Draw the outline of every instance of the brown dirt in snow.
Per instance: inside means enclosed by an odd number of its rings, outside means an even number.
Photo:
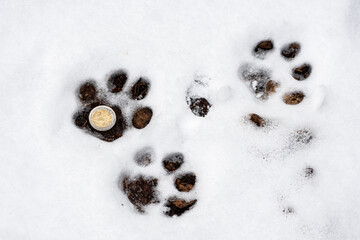
[[[181,175],[176,178],[175,183],[176,188],[181,192],[187,192],[191,191],[194,187],[196,180],[196,175],[192,173],[188,173]]]

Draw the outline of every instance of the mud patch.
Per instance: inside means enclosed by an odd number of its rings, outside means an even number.
[[[292,74],[293,78],[299,81],[302,81],[308,78],[310,75],[312,71],[312,68],[310,64],[304,64],[300,66],[295,68],[292,70]]]
[[[274,46],[273,42],[270,40],[264,40],[260,42],[259,42],[254,49],[253,52],[256,57],[263,59],[266,55],[266,54],[272,50],[273,50]]]
[[[209,103],[207,99],[203,98],[190,98],[190,101],[189,106],[194,115],[201,117],[205,117],[208,113],[210,108],[211,108],[211,104]]]
[[[181,167],[181,166],[184,162],[184,155],[181,153],[174,153],[167,156],[163,159],[163,167],[170,173],[175,171]]]
[[[300,43],[294,42],[292,43],[291,43],[282,48],[281,53],[281,54],[285,59],[290,60],[296,57],[299,53],[301,49]]]
[[[144,206],[154,203],[159,203],[156,190],[155,189],[158,184],[158,179],[150,177],[146,178],[144,176],[140,176],[134,179],[130,179],[129,177],[125,177],[122,181],[122,186],[123,190],[127,195],[129,200],[136,208],[140,212],[144,212]]]
[[[183,192],[187,192],[191,191],[194,187],[196,180],[196,175],[192,173],[187,173],[182,175],[181,175],[177,177],[175,181],[175,185],[178,191]]]
[[[269,122],[257,114],[253,113],[249,115],[249,120],[256,126],[261,127],[265,127],[267,124]]]
[[[302,102],[305,97],[305,94],[303,92],[299,91],[295,91],[295,92],[288,93],[284,95],[283,100],[286,104],[291,105],[296,105]]]
[[[127,81],[128,77],[126,72],[123,70],[119,70],[110,75],[109,80],[108,78],[107,86],[110,92],[114,93],[118,93],[122,91],[124,86]]]
[[[146,127],[150,122],[153,114],[152,109],[148,107],[143,107],[145,108],[141,108],[136,111],[132,119],[132,123],[134,127],[138,129],[142,129]]]
[[[92,102],[97,100],[97,94],[98,92],[95,81],[91,80],[88,80],[79,87],[78,96],[79,100],[84,104],[89,104]]]
[[[166,215],[171,217],[175,215],[178,216],[180,216],[185,212],[189,210],[196,204],[197,200],[186,201],[186,200],[175,197],[171,197],[173,198],[168,199],[165,205],[168,209],[165,213]]]
[[[131,90],[131,99],[137,100],[141,100],[145,98],[147,95],[149,91],[150,85],[150,83],[146,80],[142,78],[140,78],[134,85]]]
[[[277,88],[278,88],[280,84],[272,80],[270,80],[266,85],[266,93],[265,91],[266,96],[270,96],[271,94],[275,93]]]

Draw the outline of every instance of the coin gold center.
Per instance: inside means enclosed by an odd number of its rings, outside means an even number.
[[[108,127],[112,122],[113,118],[112,119],[112,115],[108,110],[104,109],[99,109],[93,114],[93,118],[92,119],[94,123],[97,127],[104,128]]]

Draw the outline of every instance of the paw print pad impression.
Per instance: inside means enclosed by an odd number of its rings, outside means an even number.
[[[127,128],[132,125],[135,129],[143,129],[150,123],[153,113],[151,107],[143,107],[138,103],[148,95],[150,84],[145,78],[141,77],[136,81],[128,91],[125,90],[128,78],[126,71],[122,70],[118,70],[110,75],[107,80],[107,90],[99,89],[94,80],[88,80],[81,84],[78,90],[78,98],[82,106],[73,116],[74,123],[77,127],[98,138],[105,141],[110,142],[114,141],[122,136]],[[130,106],[131,110],[130,116],[126,115],[120,106]]]
[[[193,208],[197,202],[197,199],[190,198],[186,197],[185,193],[192,191],[196,183],[196,176],[194,173],[185,171],[178,174],[175,174],[182,166],[184,162],[184,154],[177,152],[176,153],[172,153],[164,157],[162,161],[162,165],[165,171],[166,176],[173,178],[173,185],[179,193],[176,195],[171,195],[165,198],[160,197],[166,193],[160,193],[157,189],[159,181],[157,177],[149,176],[143,174],[139,174],[132,177],[128,174],[120,178],[119,187],[126,195],[128,199],[134,206],[139,213],[144,213],[147,206],[151,204],[157,204],[163,202],[164,209],[163,213],[167,216],[173,217],[174,215],[179,216]],[[148,167],[153,161],[154,155],[152,149],[146,148],[137,153],[135,156],[135,163],[141,167]]]
[[[280,83],[272,78],[272,69],[268,69],[260,67],[256,64],[243,64],[239,70],[239,76],[259,100],[267,100],[272,95],[276,93]],[[253,50],[253,54],[258,61],[266,61],[266,57],[276,49],[274,43],[269,39],[258,42]],[[312,71],[312,67],[308,62],[292,67],[291,73],[292,79],[299,81],[304,81],[310,77]],[[293,42],[281,47],[280,54],[286,61],[290,62],[300,54],[301,50],[301,45],[297,42]],[[300,90],[286,92],[283,97],[283,102],[288,105],[296,105],[302,102],[306,96],[304,92]]]

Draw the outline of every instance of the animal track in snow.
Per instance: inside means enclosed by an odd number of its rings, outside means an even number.
[[[295,85],[300,86],[298,89],[287,89],[281,97],[283,103],[296,109],[296,105],[301,104],[306,97],[305,91],[301,90],[301,82],[310,80],[312,71],[312,65],[306,62],[298,65],[292,63],[295,58],[301,53],[301,46],[299,42],[292,42],[285,45],[280,48],[279,55],[284,59],[283,64],[289,65],[293,65],[289,70],[290,76],[283,75],[285,79],[277,79],[273,77],[273,73],[276,69],[261,66],[262,63],[266,62],[268,57],[278,51],[273,41],[269,39],[267,39],[257,43],[251,52],[256,59],[251,63],[244,63],[239,67],[238,76],[255,96],[258,100],[260,104],[277,95],[282,85],[286,81],[298,81]],[[260,139],[261,144],[258,147],[254,140],[255,146],[251,147],[251,151],[258,157],[267,161],[283,159],[300,150],[305,148],[311,144],[314,139],[314,132],[307,127],[300,128],[296,127],[289,133],[283,133],[283,143],[272,144],[275,149],[266,149],[267,143],[267,139]],[[278,128],[284,120],[269,118],[257,112],[252,112],[245,117],[245,121],[252,124],[255,129],[260,130],[264,130],[264,135],[268,136],[272,134],[279,134],[268,131]],[[302,170],[301,179],[308,180],[314,178],[317,172],[313,166],[305,165]],[[296,207],[289,204],[281,196],[281,212],[287,215],[296,214]]]
[[[143,107],[137,103],[146,97],[150,89],[150,82],[141,76],[130,88],[127,88],[128,75],[125,70],[119,70],[110,74],[107,80],[107,90],[99,89],[95,80],[91,79],[82,83],[77,91],[78,98],[81,103],[80,109],[75,113],[73,117],[75,125],[92,135],[104,141],[111,142],[121,137],[126,129],[130,126],[130,121],[132,126],[138,129],[144,128],[150,123],[153,113],[151,107]],[[124,112],[123,107],[130,107],[131,120]]]
[[[201,117],[205,117],[209,112],[212,106],[211,101],[210,103],[208,94],[207,89],[209,85],[210,78],[204,75],[198,74],[196,74],[194,80],[191,85],[187,90],[186,95],[186,100],[189,107],[192,112],[195,116]]]
[[[277,90],[280,86],[280,82],[272,77],[272,69],[266,69],[255,64],[243,63],[239,69],[239,77],[255,95],[257,99],[266,100],[272,95],[276,94]],[[254,56],[261,61],[266,61],[266,57],[275,51],[274,43],[270,40],[263,40],[256,45],[253,50]],[[304,81],[310,77],[312,70],[312,66],[308,63],[304,63],[302,64],[293,66],[291,75],[293,80]],[[292,42],[282,47],[280,54],[288,62],[296,58],[301,51],[301,45],[297,42]],[[287,91],[283,96],[283,103],[291,105],[296,105],[302,102],[306,96],[302,90]]]
[[[122,175],[119,181],[119,187],[127,196],[129,200],[140,213],[144,213],[147,206],[151,204],[158,204],[163,202],[164,206],[164,214],[171,217],[175,215],[179,216],[193,208],[197,201],[197,199],[189,199],[183,194],[193,190],[197,181],[196,176],[193,172],[185,171],[184,172],[180,170],[185,160],[185,158],[183,154],[179,152],[174,152],[165,156],[162,161],[162,165],[165,173],[169,176],[173,176],[173,185],[179,193],[175,195],[171,195],[164,198],[161,197],[162,193],[157,190],[159,179],[148,174],[131,174],[127,173]],[[155,159],[154,151],[150,148],[146,148],[139,151],[135,156],[135,162],[141,167],[146,167],[153,163]]]

